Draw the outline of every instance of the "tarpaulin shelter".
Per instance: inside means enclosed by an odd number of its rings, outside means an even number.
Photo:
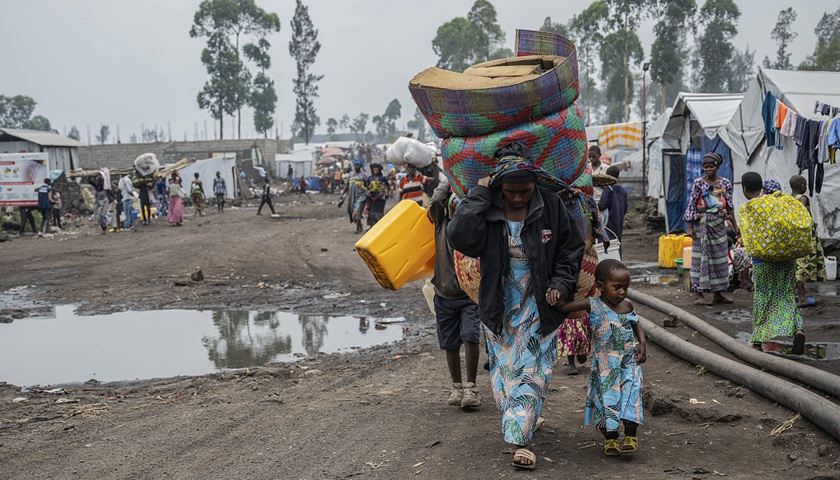
[[[184,189],[189,193],[189,186],[194,178],[195,173],[199,173],[199,179],[202,183],[204,192],[207,198],[213,198],[213,180],[217,171],[220,172],[221,176],[225,181],[227,192],[226,198],[237,198],[238,185],[237,180],[236,158],[232,156],[225,156],[201,160],[199,160],[184,167],[178,172],[182,179]]]
[[[739,107],[726,126],[726,134],[731,147],[736,188],[734,202],[738,205],[746,200],[740,187],[740,177],[747,171],[756,171],[765,179],[769,178],[779,181],[785,191],[789,191],[788,183],[791,176],[801,174],[796,162],[798,150],[793,138],[781,136],[781,149],[766,146],[764,124],[761,112],[766,93],[771,93],[799,116],[815,120],[828,120],[828,117],[814,112],[815,102],[826,103],[840,108],[840,72],[785,71],[759,68],[757,75],[750,85]],[[814,194],[811,200],[811,213],[818,226],[818,233],[823,240],[829,239],[840,243],[840,166],[828,164],[824,166],[825,175],[821,192]]]
[[[702,175],[702,156],[710,152],[717,152],[725,159],[717,174],[732,180],[729,137],[725,133],[725,127],[740,104],[743,94],[686,93],[681,91],[667,116],[663,115],[652,125],[647,137],[651,149],[649,173],[650,183],[648,194],[659,198],[659,210],[666,218],[667,232],[685,230],[685,224],[682,219],[685,212],[692,182]],[[653,180],[657,175],[661,180]]]

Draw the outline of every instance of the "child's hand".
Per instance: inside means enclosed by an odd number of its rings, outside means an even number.
[[[548,288],[546,292],[546,300],[549,305],[553,306],[564,303],[564,299],[562,294],[557,290],[553,288]]]
[[[646,359],[646,343],[638,343],[636,350],[635,359],[637,364],[641,364],[645,363]]]

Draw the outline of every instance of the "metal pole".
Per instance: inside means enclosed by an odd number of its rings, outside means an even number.
[[[643,159],[643,173],[642,190],[644,196],[648,196],[648,162],[647,155],[646,132],[646,75],[650,65],[649,63],[643,63],[643,89],[642,114],[643,122],[642,120],[643,136],[643,143],[642,147]]]

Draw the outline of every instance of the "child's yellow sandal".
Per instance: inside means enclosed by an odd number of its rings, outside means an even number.
[[[621,453],[628,454],[635,453],[638,449],[637,438],[634,436],[625,436],[623,442],[621,449]]]
[[[617,439],[606,439],[604,449],[604,454],[608,456],[619,456],[621,453]]]

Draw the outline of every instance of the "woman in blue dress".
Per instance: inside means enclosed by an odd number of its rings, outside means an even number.
[[[502,412],[502,428],[505,441],[516,446],[512,464],[517,468],[534,469],[537,457],[529,447],[551,377],[557,354],[557,331],[566,316],[549,306],[572,298],[576,290],[584,244],[578,228],[572,224],[563,202],[555,191],[566,186],[533,163],[530,150],[522,144],[507,144],[497,152],[498,166],[491,177],[482,179],[462,201],[447,228],[450,244],[461,253],[480,259],[479,313],[485,330],[490,361],[491,384],[497,406]]]

